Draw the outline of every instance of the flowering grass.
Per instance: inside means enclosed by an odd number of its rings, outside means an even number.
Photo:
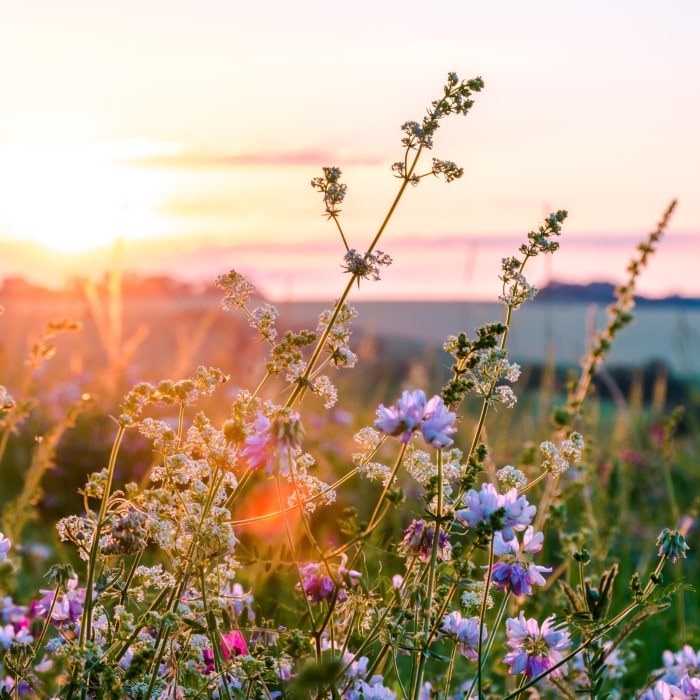
[[[27,470],[27,488],[5,507],[1,545],[3,698],[340,698],[348,700],[458,698],[700,697],[698,662],[689,631],[680,627],[658,673],[651,667],[629,671],[646,626],[685,591],[674,571],[690,553],[686,538],[695,520],[691,505],[675,500],[670,468],[678,418],[667,419],[659,452],[673,508],[637,562],[616,560],[594,505],[596,445],[587,440],[591,383],[617,334],[632,320],[634,285],[667,225],[673,205],[634,257],[605,329],[599,333],[542,436],[533,434],[519,447],[492,437],[519,407],[515,388],[521,369],[507,358],[512,315],[538,291],[524,277],[530,258],[556,253],[567,214],[558,210],[527,235],[517,253],[501,261],[503,318],[444,340],[451,371],[443,386],[411,387],[383,399],[343,453],[328,458],[306,430],[307,418],[320,410],[333,411],[339,399],[335,376],[358,363],[351,341],[352,308],[347,303],[357,285],[376,282],[392,258],[377,248],[403,195],[430,175],[450,183],[464,172],[453,161],[436,159],[424,166],[443,118],[468,114],[484,84],[480,78],[463,81],[451,72],[439,98],[431,103],[423,120],[402,125],[403,157],[392,166],[398,192],[367,251],[357,252],[342,224],[341,209],[348,191],[338,167],[328,167],[311,182],[338,237],[347,283],[333,308],[321,312],[316,329],[277,331],[277,309],[256,301],[254,285],[234,270],[219,277],[224,309],[243,315],[266,352],[248,386],[237,387],[223,421],[200,408],[217,400],[229,378],[222,370],[202,367],[190,378],[138,384],[129,391],[114,418],[114,441],[104,467],[90,474],[81,492],[82,510],[57,522],[59,539],[78,556],[49,568],[46,587],[32,592],[20,585],[29,550],[21,545],[25,526],[40,496],[41,476],[54,458],[57,441],[75,419],[71,413],[57,423],[53,439]],[[133,433],[152,446],[151,462],[139,482],[119,482],[118,465]],[[32,407],[1,389],[2,455]],[[32,356],[37,367],[51,354],[45,341]],[[619,583],[621,569],[629,574],[626,588]]]

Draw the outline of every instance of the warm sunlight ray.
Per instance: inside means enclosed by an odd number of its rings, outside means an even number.
[[[159,222],[156,211],[162,192],[162,182],[157,172],[137,168],[122,162],[127,158],[152,154],[159,147],[151,142],[131,141],[72,145],[37,146],[21,144],[0,146],[0,234],[28,241],[35,241],[61,252],[79,251],[107,245],[118,237],[140,238],[158,234]]]

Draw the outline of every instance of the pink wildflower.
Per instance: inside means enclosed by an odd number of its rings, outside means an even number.
[[[241,453],[246,458],[251,469],[257,469],[263,466],[268,475],[277,472],[284,474],[289,473],[290,465],[293,464],[301,443],[303,432],[299,414],[295,412],[282,410],[270,421],[262,412],[258,413],[254,426],[254,433],[245,439],[246,446]]]

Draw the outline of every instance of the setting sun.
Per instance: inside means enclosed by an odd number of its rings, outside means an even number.
[[[158,173],[135,168],[123,162],[127,158],[152,154],[156,147],[149,142],[106,142],[91,144],[72,145],[66,144],[42,146],[20,144],[0,146],[0,187],[3,193],[3,200],[0,206],[0,225],[8,234],[25,241],[35,241],[60,252],[73,252],[106,246],[118,238],[143,238],[158,233],[158,219],[155,213],[162,187]]]

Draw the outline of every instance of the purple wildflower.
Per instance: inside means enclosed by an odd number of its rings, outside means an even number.
[[[240,454],[246,458],[251,469],[257,469],[263,466],[268,475],[277,472],[287,474],[300,447],[303,430],[299,414],[295,412],[283,410],[270,421],[263,413],[258,412],[257,418],[254,424],[254,433],[246,438],[246,446]]]
[[[309,601],[317,603],[323,600],[329,600],[333,597],[335,590],[335,584],[326,568],[326,573],[320,573],[323,565],[319,563],[311,562],[300,568],[302,579],[301,586]],[[336,571],[336,578],[340,580],[340,586],[335,600],[343,600],[347,598],[346,585],[354,586],[361,576],[360,572],[349,570],[341,564]]]
[[[455,433],[458,429],[453,425],[456,419],[456,414],[447,410],[442,397],[435,395],[430,399],[425,407],[425,415],[420,427],[425,440],[437,449],[451,446],[454,441],[448,435]]]
[[[7,555],[11,547],[11,542],[9,538],[6,538],[2,532],[0,532],[0,562],[5,561]]]
[[[467,508],[456,511],[455,516],[459,521],[471,528],[482,527],[500,529],[504,540],[512,540],[514,536],[514,530],[522,531],[531,523],[536,511],[536,506],[530,505],[524,495],[519,496],[516,488],[511,489],[504,495],[498,493],[493,485],[485,482],[479,492],[473,489],[469,490],[466,497]]]
[[[412,433],[419,425],[425,416],[426,398],[423,390],[403,391],[401,397],[394,406],[387,408],[381,403],[377,410],[377,419],[374,424],[374,428],[392,436],[401,436],[400,441],[404,443],[408,442]]]
[[[504,662],[510,666],[509,672],[513,675],[525,673],[527,678],[531,679],[556,666],[563,658],[561,652],[571,645],[570,635],[563,625],[554,625],[555,615],[548,617],[540,628],[536,619],[532,618],[526,620],[521,610],[519,618],[510,618],[506,620],[506,635],[508,639],[507,645],[512,649],[504,658]],[[551,676],[557,676],[561,674],[563,668],[559,667],[551,671]]]
[[[460,653],[467,658],[471,660],[477,660],[478,656],[479,632],[479,617],[463,618],[460,612],[454,611],[443,618],[442,630],[445,634],[454,635],[460,646]],[[488,637],[486,625],[483,625],[481,629],[481,636],[482,642]]]
[[[525,560],[524,553],[535,554],[542,550],[543,542],[543,533],[534,533],[533,527],[529,526],[524,534],[522,545],[518,542],[517,536],[507,542],[503,537],[501,532],[495,532],[494,537],[494,554],[501,558],[493,565],[492,580],[498,590],[510,589],[515,596],[528,595],[532,594],[532,585],[544,585],[546,581],[541,574],[552,571],[551,567],[538,566]]]
[[[421,561],[426,562],[430,559],[433,544],[434,534],[434,525],[428,525],[422,520],[416,520],[414,519],[404,532],[404,537],[401,546],[404,551],[419,557]],[[449,539],[449,535],[445,532],[441,530],[438,537],[438,557],[443,561],[448,561],[451,559],[452,549]]]
[[[449,436],[457,431],[453,424],[456,419],[456,414],[448,411],[442,398],[436,394],[427,402],[424,392],[420,390],[414,391],[404,391],[395,406],[385,407],[382,403],[377,410],[377,419],[374,424],[374,428],[388,435],[396,437],[400,436],[400,440],[403,444],[409,441],[414,431],[420,429],[426,442],[438,449],[448,447],[454,443]]]
[[[77,576],[68,582],[65,592],[59,592],[58,597],[51,613],[51,620],[58,628],[68,623],[75,623],[79,621],[83,612],[83,605],[85,601],[85,588],[77,588],[78,580]],[[54,598],[57,594],[57,590],[40,590],[44,597],[37,602],[35,610],[36,616],[46,617],[51,607]]]
[[[639,698],[639,700],[687,700],[698,696],[689,695],[676,685],[670,684],[663,680],[658,680],[653,686],[645,691]]]

